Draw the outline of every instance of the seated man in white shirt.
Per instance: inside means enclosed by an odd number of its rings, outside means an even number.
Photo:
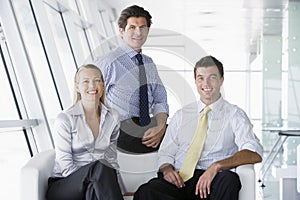
[[[246,164],[254,164],[262,161],[262,155],[263,149],[258,139],[253,132],[252,125],[246,113],[239,107],[228,102],[221,96],[220,89],[224,80],[224,72],[222,63],[212,56],[206,56],[198,61],[195,66],[194,71],[195,83],[200,97],[199,101],[186,106],[176,112],[168,126],[167,131],[159,150],[159,176],[140,186],[134,197],[134,200],[186,200],[203,199],[226,200],[237,200],[241,184],[238,175],[229,169]],[[200,131],[195,131],[197,126],[197,122],[205,107],[209,107],[207,118],[206,128],[200,127],[205,130],[206,137],[202,138],[203,146],[197,144],[196,149],[202,148],[199,152],[195,162],[195,167],[188,165],[191,170],[191,177],[186,177],[184,173],[183,164],[189,158],[188,153],[195,136]]]

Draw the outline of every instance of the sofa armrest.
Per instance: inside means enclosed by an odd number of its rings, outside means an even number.
[[[242,200],[255,200],[256,193],[255,186],[255,174],[254,165],[252,164],[248,164],[246,165],[242,165],[236,168],[236,173],[239,175],[242,186],[242,187],[239,193],[239,199]]]
[[[48,150],[37,154],[30,159],[21,169],[20,176],[20,200],[44,200],[48,185],[48,179],[51,175],[53,170],[55,157],[55,151],[53,150]]]
[[[297,190],[299,194],[300,192],[300,143],[297,147]]]

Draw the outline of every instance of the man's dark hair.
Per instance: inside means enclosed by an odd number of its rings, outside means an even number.
[[[196,80],[196,72],[197,68],[202,67],[216,66],[218,69],[220,76],[223,77],[224,75],[223,64],[218,60],[214,57],[212,56],[206,56],[202,58],[196,63],[196,64],[194,68],[194,77]]]
[[[118,24],[119,28],[121,28],[125,29],[125,28],[127,24],[127,19],[131,17],[144,17],[147,21],[147,27],[150,27],[152,23],[151,19],[152,17],[149,12],[142,7],[135,5],[131,6],[126,8],[122,11],[118,20]]]

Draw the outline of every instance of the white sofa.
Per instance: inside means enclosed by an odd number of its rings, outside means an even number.
[[[21,173],[20,181],[21,185],[20,200],[45,200],[45,193],[47,189],[47,182],[48,178],[51,174],[54,165],[55,151],[53,150],[47,150],[36,155],[29,160],[21,169]],[[156,176],[156,160],[158,154],[154,153],[135,155],[118,152],[118,157],[120,165],[120,174],[123,180],[125,186],[128,192],[134,192],[140,184],[148,181],[152,177]],[[253,165],[245,165],[237,168],[236,171],[239,174],[242,185],[242,188],[239,195],[239,200],[255,200],[255,173]],[[132,199],[132,196],[127,196],[123,199],[128,200]],[[144,168],[142,167],[148,166],[148,169]],[[139,170],[144,169],[144,171]]]
[[[129,192],[134,192],[138,187],[140,185],[147,182],[147,181],[156,176],[157,168],[157,153],[137,154],[129,154],[118,151],[118,159],[120,167],[120,173],[128,193]],[[254,164],[244,165],[236,168],[236,171],[239,175],[242,185],[239,195],[239,200],[255,200],[256,192],[255,183],[256,183],[255,179],[255,175]],[[133,197],[125,197],[125,200],[131,200]]]
[[[55,152],[54,150],[48,150],[38,154],[33,157],[21,168],[20,177],[20,200],[45,200],[45,194],[47,189],[48,183],[48,178],[51,174],[54,166]]]

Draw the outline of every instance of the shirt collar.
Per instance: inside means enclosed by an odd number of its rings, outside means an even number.
[[[69,111],[70,115],[84,115],[84,110],[80,99],[78,102],[74,104],[72,109]],[[104,114],[104,115],[108,112],[108,108],[103,104],[100,102],[99,101],[99,105],[101,109],[101,115]]]
[[[219,110],[222,106],[224,101],[223,97],[221,96],[217,101],[209,105],[209,106],[212,112],[214,110]],[[201,113],[204,109],[206,107],[206,103],[205,105],[201,100],[198,103],[198,112]]]
[[[125,53],[129,55],[130,58],[136,57],[135,56],[139,53],[137,52],[125,43],[123,43],[120,47]],[[140,53],[141,55],[142,51],[142,49]]]

